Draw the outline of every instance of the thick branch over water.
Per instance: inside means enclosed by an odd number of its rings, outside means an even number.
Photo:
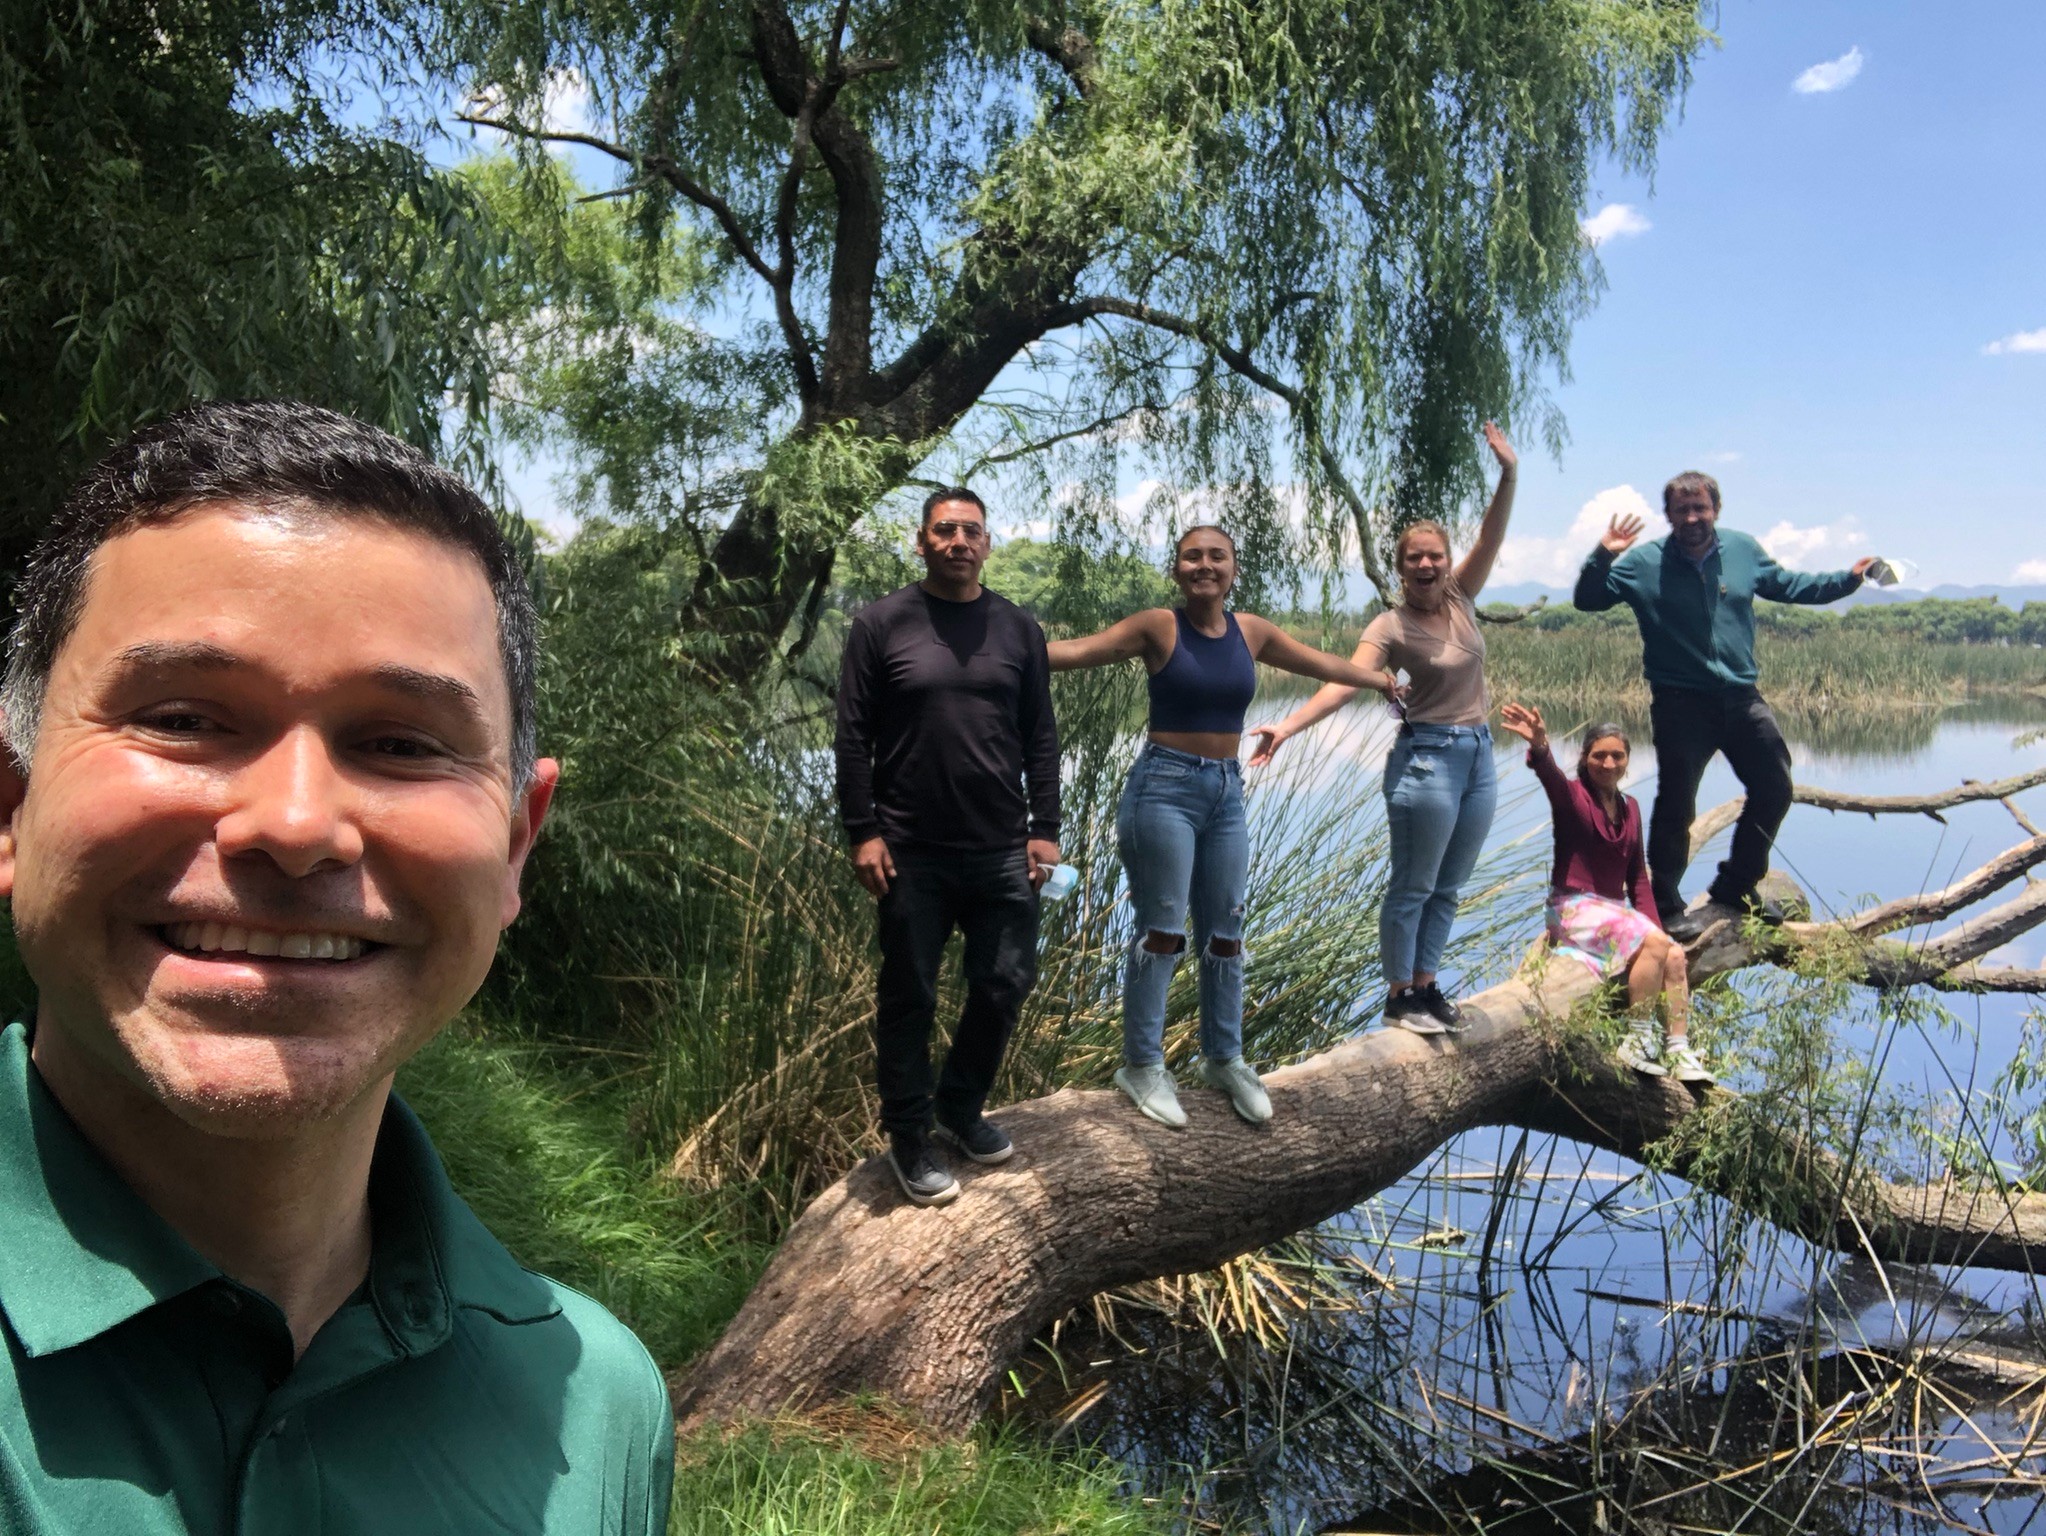
[[[1398,1181],[1457,1134],[1482,1125],[1524,1126],[1641,1159],[1721,1091],[1640,1077],[1611,1060],[1593,1034],[1563,1022],[1597,990],[1585,968],[1538,954],[1518,975],[1467,1000],[1468,1029],[1452,1040],[1379,1030],[1267,1076],[1276,1117],[1264,1127],[1242,1125],[1216,1093],[1188,1093],[1189,1127],[1175,1132],[1139,1117],[1117,1093],[1069,1090],[1002,1109],[995,1116],[1019,1148],[1010,1164],[961,1170],[961,1199],[937,1210],[908,1206],[878,1158],[860,1165],[805,1210],[731,1328],[677,1390],[684,1423],[780,1412],[856,1392],[880,1393],[944,1428],[964,1427],[989,1403],[1002,1373],[1046,1325],[1099,1291],[1143,1279],[1205,1269],[1332,1217]],[[2046,1197],[1951,1184],[1902,1185],[1849,1175],[1829,1151],[1790,1139],[1772,1149],[1776,1163],[1803,1173],[1795,1191],[1773,1190],[1771,1217],[1813,1241],[1889,1261],[1944,1262],[2027,1272],[2046,1267]],[[1810,946],[1853,946],[1869,983],[2039,989],[2039,974],[1976,966],[1977,958],[2046,920],[2046,881],[1925,941],[1905,942],[1873,936],[1954,915],[2046,858],[2036,837],[1948,888],[1837,921],[1763,929],[1722,920],[1691,946],[1693,979],[1791,958]],[[1845,809],[1916,811],[2006,795],[2046,780],[2046,773],[1924,797],[1832,797]],[[1739,1200],[1745,1194],[1675,1155],[1672,1170]]]

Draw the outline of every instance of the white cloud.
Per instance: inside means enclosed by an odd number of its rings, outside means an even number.
[[[2021,584],[2046,584],[2046,559],[2032,559],[2020,563],[2012,573],[2012,581]]]
[[[1614,516],[1631,514],[1650,524],[1646,536],[1654,536],[1653,509],[1645,497],[1628,483],[1602,490],[1581,506],[1567,532],[1557,537],[1524,536],[1506,538],[1489,583],[1494,584],[1536,583],[1565,589],[1574,583],[1579,568]]]
[[[2046,326],[2032,331],[2019,331],[1985,345],[1982,350],[1987,355],[2046,353]]]
[[[1580,220],[1580,228],[1585,238],[1594,248],[1613,238],[1640,235],[1652,227],[1650,221],[1629,203],[1608,203],[1595,213]]]
[[[1813,65],[1797,76],[1792,85],[1793,91],[1802,94],[1829,93],[1843,89],[1857,77],[1865,63],[1864,56],[1858,46],[1852,46],[1847,53],[1835,59]]]
[[[1783,520],[1759,536],[1759,541],[1773,558],[1783,565],[1800,569],[1812,564],[1829,570],[1847,565],[1864,553],[1867,539],[1857,520],[1851,515],[1830,523],[1803,528]]]
[[[1743,456],[1741,452],[1736,450],[1723,450],[1702,455],[1701,462],[1725,465],[1740,462]]]

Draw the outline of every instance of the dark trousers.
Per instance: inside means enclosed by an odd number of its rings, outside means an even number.
[[[878,930],[881,953],[875,1024],[882,1127],[890,1132],[927,1132],[934,1112],[953,1123],[979,1113],[989,1093],[1005,1047],[1037,975],[1038,894],[1029,882],[1023,848],[980,852],[891,850],[897,873],[879,903]],[[929,1047],[935,1019],[938,974],[946,942],[956,926],[963,935],[966,1000],[934,1092]]]
[[[1736,907],[1751,894],[1767,871],[1773,840],[1792,802],[1791,756],[1772,712],[1757,690],[1746,688],[1710,692],[1668,689],[1654,690],[1650,723],[1658,759],[1658,783],[1647,840],[1647,855],[1656,903],[1666,923],[1684,908],[1679,886],[1689,860],[1690,825],[1695,818],[1698,785],[1714,752],[1723,753],[1745,791],[1747,800],[1734,830],[1731,847],[1709,891],[1709,900]]]

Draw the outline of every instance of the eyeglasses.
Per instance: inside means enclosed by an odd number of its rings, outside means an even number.
[[[928,525],[928,532],[935,540],[946,541],[962,536],[970,543],[979,543],[987,537],[987,530],[983,524],[951,521],[940,521]]]

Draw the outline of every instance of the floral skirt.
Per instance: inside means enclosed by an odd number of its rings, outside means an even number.
[[[1584,962],[1595,975],[1603,977],[1623,970],[1649,936],[1661,930],[1652,918],[1628,905],[1585,892],[1552,892],[1545,911],[1548,938],[1558,954]]]

